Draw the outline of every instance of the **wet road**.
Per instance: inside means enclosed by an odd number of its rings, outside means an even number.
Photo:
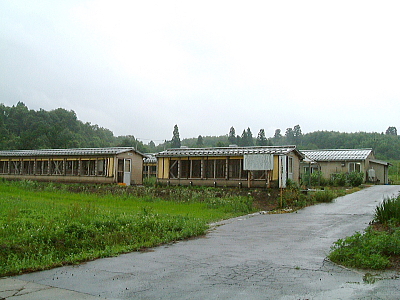
[[[382,186],[368,188],[356,193],[339,198],[333,203],[316,205],[290,214],[258,214],[241,217],[221,222],[205,237],[158,247],[144,253],[131,253],[112,258],[101,259],[76,266],[68,266],[51,270],[18,276],[11,278],[21,283],[40,284],[56,291],[69,291],[75,294],[70,299],[91,299],[95,297],[110,299],[400,299],[400,274],[385,272],[372,277],[374,283],[366,279],[370,278],[366,271],[352,270],[340,267],[326,260],[326,256],[334,241],[366,228],[372,219],[375,206],[385,198],[400,193],[400,186]],[[2,297],[6,299],[23,299],[15,296]],[[32,292],[30,300],[35,298]]]

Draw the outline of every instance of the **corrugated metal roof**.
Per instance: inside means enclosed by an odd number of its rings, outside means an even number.
[[[284,155],[294,151],[302,158],[305,156],[297,150],[295,146],[260,146],[258,147],[230,147],[208,148],[179,148],[169,149],[156,154],[156,157],[175,157],[198,156],[241,156],[245,154],[271,154]]]
[[[374,163],[384,165],[386,166],[393,165],[388,162],[380,160],[374,159],[370,159],[370,163]]]
[[[145,153],[145,157],[143,159],[145,163],[156,163],[157,161],[156,157],[154,155],[156,154],[152,153]]]
[[[347,161],[354,160],[352,161],[365,160],[372,153],[372,149],[333,149],[329,150],[301,150],[302,153],[306,155],[306,157],[313,161]]]
[[[106,155],[114,155],[130,151],[133,151],[141,155],[143,155],[135,150],[133,147],[108,147],[106,148],[82,148],[60,149],[52,149],[30,150],[10,150],[0,151],[0,157],[24,157],[47,156],[83,156]]]

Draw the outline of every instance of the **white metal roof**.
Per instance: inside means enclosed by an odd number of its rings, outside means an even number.
[[[175,157],[198,156],[203,156],[201,157],[210,156],[241,156],[245,154],[271,154],[284,155],[289,153],[295,151],[298,156],[304,159],[304,155],[297,150],[295,146],[259,146],[257,147],[229,147],[207,148],[175,148],[166,150],[156,154],[156,157]]]
[[[145,157],[143,159],[145,163],[156,163],[157,161],[157,160],[154,153],[145,153]]]
[[[373,153],[371,149],[332,149],[328,150],[300,150],[308,158],[313,161],[359,161],[367,159],[370,154]]]
[[[108,147],[106,148],[83,148],[61,149],[52,149],[30,150],[8,150],[0,151],[0,157],[24,157],[47,156],[83,156],[106,155],[114,155],[130,151],[133,151],[143,156],[143,154],[139,153],[132,147]]]

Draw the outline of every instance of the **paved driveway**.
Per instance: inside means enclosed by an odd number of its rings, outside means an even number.
[[[76,266],[70,266],[14,277],[3,282],[3,286],[8,283],[42,286],[55,293],[70,292],[70,299],[91,299],[95,297],[110,299],[400,299],[400,280],[397,273],[385,272],[374,278],[378,280],[374,283],[367,283],[365,279],[370,278],[366,271],[351,270],[337,266],[325,259],[330,247],[334,241],[364,229],[372,219],[375,207],[384,197],[396,195],[400,192],[400,186],[382,186],[368,188],[356,193],[337,199],[334,203],[317,205],[289,214],[262,215],[258,214],[241,217],[222,222],[205,237],[162,246],[145,253],[131,253],[112,258],[101,259]],[[35,298],[35,293],[25,294],[26,298],[8,296],[4,299],[54,299],[49,296],[45,298]]]

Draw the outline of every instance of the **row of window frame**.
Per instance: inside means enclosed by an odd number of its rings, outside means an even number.
[[[215,158],[209,159],[181,159],[178,158],[169,160],[169,168],[168,179],[203,179],[248,180],[250,175],[253,180],[267,180],[270,171],[265,170],[253,171],[243,170],[243,165],[244,161],[243,158],[233,159],[228,158],[216,159]],[[196,169],[196,173],[192,171]],[[198,166],[193,167],[194,164]]]
[[[109,165],[110,163],[109,158],[87,158],[65,159],[54,159],[50,158],[46,159],[18,159],[0,160],[0,175],[43,176],[81,176],[104,177],[112,176],[109,172]]]

